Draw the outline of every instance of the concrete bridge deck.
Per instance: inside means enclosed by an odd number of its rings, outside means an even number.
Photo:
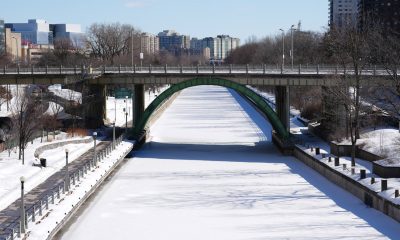
[[[142,67],[124,67],[120,66],[116,67],[83,68],[73,67],[75,68],[53,67],[37,68],[33,67],[27,68],[0,68],[0,84],[72,84],[76,82],[86,81],[90,84],[101,84],[99,85],[111,84],[175,84],[189,79],[203,77],[224,78],[241,84],[256,85],[281,86],[336,86],[344,84],[342,77],[345,73],[352,85],[356,81],[351,77],[355,74],[351,69],[345,70],[335,66],[324,66],[302,67],[298,66],[294,69],[280,69],[275,66],[268,66],[264,65],[256,66],[182,66],[175,67],[167,66],[150,66]],[[389,79],[390,75],[385,69],[379,68],[370,68],[363,71],[361,85],[366,86],[392,86],[393,82]]]

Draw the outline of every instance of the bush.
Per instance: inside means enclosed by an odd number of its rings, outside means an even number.
[[[320,102],[308,104],[302,109],[301,113],[301,117],[310,120],[312,120],[319,117],[320,116],[321,108],[322,110],[321,103]]]
[[[88,130],[86,129],[81,128],[77,128],[73,129],[74,128],[69,128],[68,130],[67,128],[67,133],[68,137],[83,137],[88,136]]]

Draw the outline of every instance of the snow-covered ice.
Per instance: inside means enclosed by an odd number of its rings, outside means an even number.
[[[292,157],[283,157],[271,143],[271,126],[245,101],[235,93],[224,88],[208,86],[185,89],[151,128],[151,139],[139,152],[122,167],[69,228],[62,239],[84,240],[89,239],[192,239],[339,239],[395,239],[400,233],[399,224],[390,218],[375,210],[367,207],[358,199],[330,182]]]

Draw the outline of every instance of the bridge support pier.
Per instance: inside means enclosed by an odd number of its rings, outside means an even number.
[[[290,132],[290,90],[289,86],[276,86],[275,89],[276,111],[279,118],[288,132]]]
[[[135,84],[134,87],[134,97],[133,101],[134,101],[133,107],[133,111],[134,115],[133,124],[136,126],[137,121],[139,121],[143,115],[145,108],[145,91],[144,84]]]
[[[106,110],[106,85],[89,85],[87,94],[82,99],[82,103],[85,109],[85,124],[87,128],[95,129],[100,127],[104,125],[104,122]]]

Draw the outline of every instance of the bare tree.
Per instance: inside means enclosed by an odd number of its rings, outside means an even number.
[[[139,32],[133,26],[126,24],[115,23],[109,24],[97,24],[97,23],[90,26],[87,35],[87,42],[91,49],[93,55],[100,58],[104,61],[109,61],[113,66],[116,58],[116,57],[128,54],[130,50],[131,46],[131,41],[135,39],[137,47],[140,37]]]
[[[370,91],[375,100],[375,104],[384,109],[386,113],[400,121],[400,79],[399,75],[400,63],[400,34],[392,31],[383,31],[384,27],[381,27],[380,30],[374,32],[374,41],[372,42],[374,51],[374,55],[376,63],[383,66],[390,78],[392,87],[383,87],[374,88]]]
[[[41,123],[42,112],[37,108],[36,103],[32,95],[24,92],[18,92],[16,98],[14,106],[13,104],[12,114],[13,126],[18,136],[19,158],[20,160],[22,157],[22,164],[24,164],[24,152],[26,147],[28,143],[33,137],[36,131],[40,129]]]
[[[7,102],[7,104],[10,99],[11,101],[11,95],[8,89],[8,84],[7,87],[0,86],[0,110],[1,112],[1,107],[3,103]]]
[[[338,103],[342,105],[345,111],[346,128],[349,134],[352,147],[351,161],[352,166],[355,166],[355,162],[356,144],[360,134],[360,125],[361,101],[361,82],[363,75],[363,71],[368,64],[370,63],[371,59],[370,33],[367,29],[361,32],[353,26],[349,26],[338,29],[334,28],[327,35],[325,39],[328,52],[333,59],[344,69],[342,74],[338,76],[341,80],[340,87],[334,87],[329,89],[329,93],[332,94]]]

